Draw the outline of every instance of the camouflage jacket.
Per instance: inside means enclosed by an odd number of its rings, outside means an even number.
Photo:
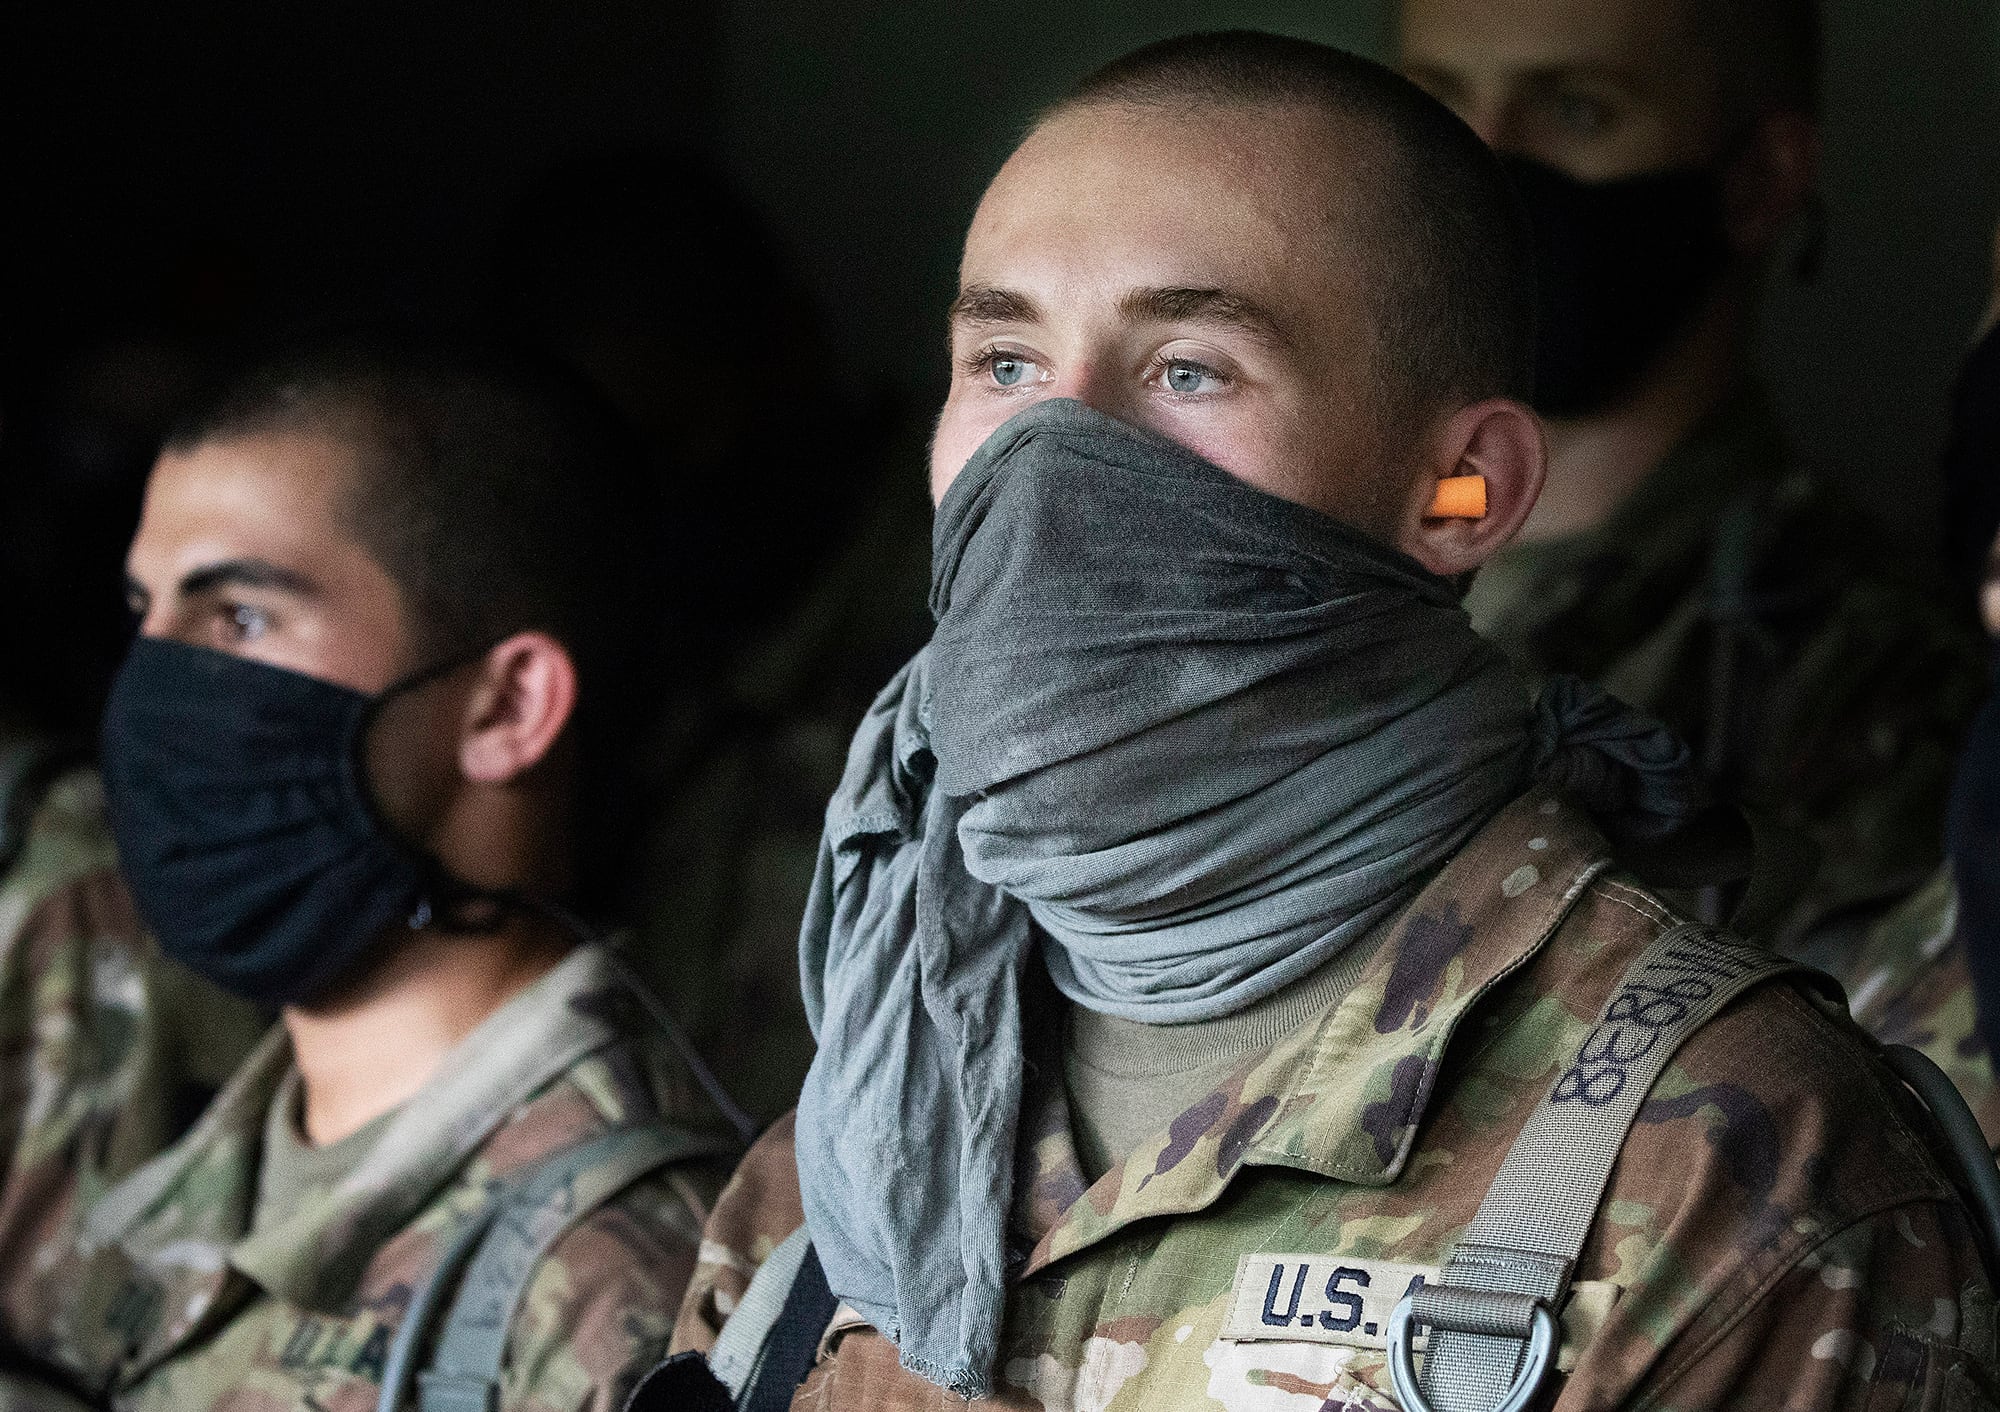
[[[618,1125],[695,1111],[665,1058],[632,1036],[645,1033],[599,952],[585,947],[495,1013],[455,1049],[442,1072],[390,1118],[370,1150],[330,1194],[266,1229],[250,1229],[266,1114],[292,1063],[285,1030],[273,1027],[183,1138],[132,1172],[94,1161],[98,1131],[118,1132],[92,1075],[137,1072],[132,1019],[145,1037],[159,965],[113,875],[98,873],[52,896],[26,921],[20,941],[47,980],[41,1027],[79,1083],[31,1104],[23,1147],[36,1157],[9,1174],[0,1230],[0,1343],[92,1405],[194,1412],[373,1409],[389,1345],[409,1305],[464,1222],[504,1183],[557,1152]],[[663,1351],[716,1178],[692,1162],[637,1180],[572,1225],[535,1267],[507,1342],[501,1406],[512,1412],[618,1408],[630,1381]]]
[[[266,1029],[268,1018],[167,961],[152,947],[134,943],[145,934],[115,873],[115,850],[104,815],[101,785],[94,770],[77,768],[54,783],[36,811],[22,851],[0,883],[0,1268],[5,1268],[22,1235],[54,1217],[43,1196],[46,1179],[83,1180],[101,1189],[163,1149],[186,1129]]]
[[[1034,1061],[1013,1224],[1022,1258],[1003,1326],[997,1405],[1012,1409],[1225,1409],[1236,1412],[1395,1408],[1382,1345],[1388,1310],[1419,1273],[1432,1277],[1469,1221],[1519,1130],[1635,955],[1676,919],[1608,865],[1602,839],[1575,809],[1538,791],[1504,810],[1419,894],[1337,1007],[1258,1055],[1092,1185],[1079,1172],[1057,1056]],[[1998,1378],[1993,1290],[1979,1264],[1961,1205],[1933,1159],[1928,1129],[1832,999],[1785,979],[1755,988],[1691,1038],[1656,1084],[1624,1148],[1579,1263],[1559,1412],[1626,1407],[1704,1409],[1988,1407]],[[759,1263],[802,1219],[789,1128],[781,1125],[759,1143],[719,1201],[675,1335],[677,1348],[706,1349]],[[899,1368],[892,1344],[842,1311],[794,1409],[943,1408],[948,1395]],[[1272,1340],[1255,1316],[1264,1300],[1340,1277],[1366,1321]]]
[[[1885,1043],[1909,1045],[1924,1052],[1948,1074],[1968,1102],[1991,1144],[2000,1152],[2000,1085],[1996,1085],[1992,1061],[1979,1030],[1973,984],[1957,929],[1957,897],[1948,868],[1942,868],[1922,888],[1869,929],[1857,954],[1844,966],[1842,975],[1855,1019]]]
[[[1868,524],[1786,465],[1784,449],[1765,399],[1746,390],[1700,426],[1598,530],[1557,543],[1511,545],[1480,573],[1467,598],[1474,622],[1534,678],[1563,671],[1595,680],[1679,729],[1726,793],[1775,817],[1816,845],[1819,858],[1792,910],[1772,926],[1771,939],[1788,949],[1828,917],[1885,908],[1920,884],[1940,860],[1939,828],[1960,734],[1986,691],[1985,648],[1967,603],[1959,612]]]

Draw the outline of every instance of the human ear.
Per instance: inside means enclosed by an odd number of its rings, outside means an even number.
[[[1541,426],[1534,413],[1518,401],[1496,398],[1465,407],[1441,419],[1426,442],[1423,474],[1417,476],[1403,507],[1395,545],[1439,576],[1456,577],[1480,567],[1515,535],[1538,500],[1546,474],[1547,453]],[[1475,476],[1485,482],[1485,513],[1477,518],[1433,515],[1440,481]]]
[[[1740,254],[1758,256],[1770,252],[1816,191],[1822,142],[1816,124],[1803,111],[1779,110],[1760,118],[1745,149],[1724,169],[1722,181],[1723,215],[1730,241]]]
[[[517,633],[491,648],[480,663],[478,679],[466,697],[459,752],[460,768],[468,781],[498,785],[516,781],[548,757],[575,712],[579,678],[569,651],[553,637],[539,631]]]

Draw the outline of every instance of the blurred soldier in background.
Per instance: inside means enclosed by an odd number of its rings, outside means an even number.
[[[639,924],[633,959],[655,977],[740,1098],[767,1117],[790,1107],[813,1051],[797,985],[796,943],[827,799],[838,781],[848,738],[873,696],[924,638],[929,509],[921,492],[921,446],[874,409],[827,341],[810,294],[746,199],[700,160],[646,146],[583,157],[552,172],[520,202],[508,225],[494,282],[500,318],[599,387],[637,429],[656,475],[635,511],[658,583],[648,624],[662,645],[654,663],[665,708],[630,758],[649,805],[627,834],[631,879],[620,909]]]
[[[2000,696],[1991,694],[1975,721],[1961,758],[1945,831],[1950,858],[1926,884],[1872,927],[1843,975],[1855,1017],[1885,1041],[1918,1047],[1948,1073],[1971,1105],[1989,1140],[2000,1150],[2000,1094],[1991,1057],[2000,1027]],[[1993,297],[1954,399],[1953,433],[1945,457],[1945,558],[1953,580],[1968,597],[1977,596],[1996,665],[2000,667],[2000,236],[1996,236]]]
[[[1893,557],[1876,525],[1833,504],[1805,470],[1790,464],[1752,365],[1758,294],[1791,226],[1815,210],[1818,17],[1809,0],[1401,0],[1401,64],[1504,155],[1537,233],[1540,316],[1536,404],[1548,419],[1549,485],[1520,539],[1482,571],[1467,602],[1477,624],[1533,675],[1573,671],[1658,714],[1688,737],[1711,780],[1816,843],[1820,864],[1800,863],[1803,896],[1771,930],[1781,945],[1840,918],[1809,950],[1836,970],[1862,919],[1937,865],[1937,829],[1957,738],[1981,691],[1980,655],[1969,617]]]
[[[127,574],[139,632],[111,693],[101,751],[119,862],[40,895],[8,945],[0,1021],[13,1142],[0,1196],[0,1366],[92,1404],[168,1409],[373,1407],[384,1385],[501,1409],[610,1408],[663,1345],[712,1184],[705,1165],[728,1151],[613,960],[557,903],[590,886],[592,800],[616,787],[608,754],[626,697],[622,570],[634,560],[621,450],[571,398],[496,360],[404,339],[332,338],[264,364],[171,435],[150,479]],[[245,1002],[282,1015],[185,1135],[168,1148],[158,1049],[227,1050]],[[190,1015],[189,999],[212,986],[240,1000]]]

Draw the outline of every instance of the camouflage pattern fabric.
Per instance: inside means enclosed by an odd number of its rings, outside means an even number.
[[[1475,623],[1533,677],[1567,671],[1594,680],[1677,727],[1727,794],[1762,810],[1816,844],[1820,861],[1794,905],[1766,933],[1787,951],[1825,920],[1858,909],[1882,910],[1920,884],[1940,861],[1939,827],[1960,736],[1986,690],[1985,647],[1968,605],[1953,605],[1871,526],[1788,467],[1769,404],[1752,388],[1719,409],[1667,458],[1602,528],[1566,541],[1510,546],[1480,573],[1467,600]]]
[[[1093,1184],[1078,1167],[1058,1060],[1046,1054],[1030,1067],[1038,1114],[1025,1133],[1015,1215],[1018,1275],[1009,1299],[996,1406],[1012,1409],[1226,1409],[1230,1412],[1395,1409],[1381,1333],[1395,1298],[1446,1260],[1521,1127],[1637,952],[1679,919],[1609,866],[1601,836],[1568,804],[1538,791],[1502,811],[1408,908],[1347,999],[1259,1055]],[[1580,1261],[1556,1409],[1990,1408],[2000,1366],[1992,1288],[1979,1264],[1964,1213],[1934,1158],[1930,1129],[1831,996],[1782,980],[1755,989],[1690,1039],[1655,1086],[1626,1143]],[[677,1348],[708,1348],[759,1263],[801,1220],[789,1124],[762,1140],[719,1200],[675,1335]],[[894,1345],[843,1310],[792,1405],[799,1410],[943,1408],[947,1395],[898,1367]]]
[[[182,1140],[128,1174],[91,1162],[95,1127],[109,1124],[85,1085],[30,1107],[22,1147],[37,1159],[10,1173],[0,1225],[0,1343],[37,1364],[49,1381],[102,1406],[181,1412],[361,1412],[374,1406],[385,1358],[403,1313],[464,1221],[502,1184],[551,1155],[616,1126],[655,1118],[688,1127],[699,1110],[669,1055],[635,1037],[647,1033],[599,952],[586,947],[501,1009],[455,1050],[444,1071],[392,1116],[375,1146],[328,1196],[267,1229],[250,1231],[265,1114],[292,1064],[286,1032],[273,1027]],[[718,1174],[694,1162],[634,1182],[571,1227],[535,1269],[509,1339],[500,1406],[512,1412],[618,1408],[632,1380],[662,1353]],[[157,967],[113,878],[100,873],[53,895],[27,919],[21,942],[43,967],[79,978],[59,995],[63,1020],[44,1027],[71,1039],[75,1074],[128,1069],[126,1011],[147,1014]]]
[[[56,781],[41,802],[22,852],[0,884],[0,1269],[55,1218],[52,1190],[80,1180],[95,1191],[117,1180],[184,1132],[267,1027],[267,1017],[193,976],[139,940],[146,935],[115,872],[115,849],[104,814],[101,784],[94,770],[78,769]]]
[[[661,805],[649,828],[632,958],[656,983],[737,1100],[767,1120],[792,1106],[814,1050],[798,987],[798,932],[816,860],[826,804],[839,780],[853,732],[878,691],[928,637],[930,508],[915,470],[888,487],[847,551],[818,583],[790,621],[743,653],[715,695],[686,701],[654,734],[647,768]]]
[[[2000,1085],[1996,1085],[1992,1061],[1978,1027],[1973,986],[1958,932],[1958,900],[1948,868],[1941,868],[1928,883],[1870,928],[1843,975],[1854,1019],[1885,1043],[1908,1045],[1922,1051],[1943,1069],[1967,1100],[1989,1141],[2000,1152]]]

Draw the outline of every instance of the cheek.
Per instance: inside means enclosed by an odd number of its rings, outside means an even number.
[[[929,484],[933,506],[939,503],[973,454],[1008,418],[1023,409],[1023,404],[1011,403],[1001,406],[981,405],[979,400],[965,395],[955,386],[939,418],[931,443]]]
[[[1155,428],[1247,483],[1268,494],[1350,520],[1356,507],[1334,448],[1324,445],[1305,428],[1271,416],[1266,409],[1232,409],[1228,414],[1203,419],[1202,425]]]

